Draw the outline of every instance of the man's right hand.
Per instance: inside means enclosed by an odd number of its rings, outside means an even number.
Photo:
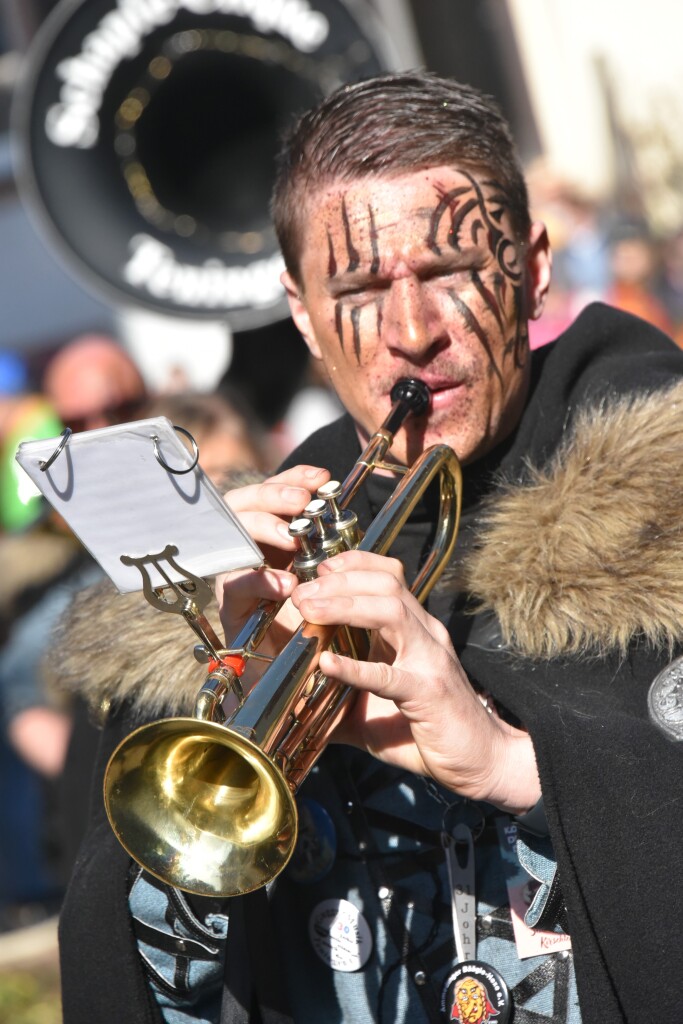
[[[294,575],[286,569],[297,549],[296,541],[291,538],[288,531],[289,522],[302,514],[304,508],[315,495],[318,488],[331,477],[326,469],[309,466],[296,466],[259,483],[232,490],[225,495],[226,502],[264,554],[268,566],[259,571],[247,570],[221,574],[216,581],[216,592],[226,643],[230,644],[248,616],[261,600],[283,602],[290,596],[298,581]],[[302,619],[300,615],[287,605],[278,615],[278,648]]]

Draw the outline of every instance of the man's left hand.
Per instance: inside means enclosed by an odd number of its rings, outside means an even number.
[[[385,762],[429,776],[450,789],[472,799],[486,800],[511,813],[524,813],[537,802],[541,793],[533,746],[529,735],[490,713],[472,687],[456,655],[446,628],[423,608],[407,588],[401,563],[395,559],[360,551],[349,551],[321,563],[317,580],[297,586],[291,598],[305,620],[318,624],[338,624],[370,629],[373,637],[369,661],[358,661],[325,651],[320,655],[321,672],[360,691],[352,709],[333,735],[333,740],[359,746]]]

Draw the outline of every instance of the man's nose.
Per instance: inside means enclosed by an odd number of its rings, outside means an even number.
[[[393,281],[388,296],[388,310],[385,306],[386,330],[386,340],[389,347],[413,358],[423,355],[434,343],[437,333],[435,315],[425,295],[421,282],[414,275]]]

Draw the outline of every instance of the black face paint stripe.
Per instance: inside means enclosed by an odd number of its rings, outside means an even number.
[[[377,319],[376,321],[377,334],[380,339],[382,334],[383,318],[383,304],[382,300],[377,300],[376,307]]]
[[[516,342],[514,354],[515,366],[519,368],[523,367],[526,363],[529,351],[528,346],[528,331],[526,323],[523,319],[523,290],[520,285],[513,288],[513,298],[515,309],[515,316],[517,325],[516,338]]]
[[[441,250],[436,240],[441,221],[446,210],[453,208],[453,201],[461,195],[467,193],[471,189],[467,186],[459,186],[442,195],[440,200],[434,210],[430,220],[430,226],[426,245],[437,255],[441,255]]]
[[[361,349],[360,332],[360,324],[361,306],[354,306],[351,311],[351,319],[353,334],[353,346],[357,362],[360,366],[360,353]]]
[[[506,207],[510,205],[509,198],[505,187],[502,183],[495,179],[484,179],[483,184],[494,191],[494,193],[491,197],[491,202],[497,203]]]
[[[459,172],[470,181],[473,189],[478,198],[481,212],[489,231],[489,242],[490,248],[504,273],[514,281],[521,281],[521,271],[517,271],[506,262],[505,253],[511,246],[517,259],[517,247],[513,239],[509,238],[495,222],[489,207],[491,199],[487,203],[479,184],[470,174],[465,171]],[[501,210],[495,211],[497,219],[501,220],[505,209],[509,208],[509,203],[504,191],[497,182],[484,182],[489,186],[499,189],[503,194],[496,196],[496,201],[501,204]]]
[[[372,253],[372,261],[370,267],[370,273],[374,275],[378,273],[380,265],[380,259],[378,245],[378,236],[372,208],[368,203],[368,211],[370,222],[370,237]]]
[[[335,326],[337,335],[342,349],[344,348],[343,329],[343,322],[342,315],[343,307],[341,301],[337,301],[335,304]]]
[[[478,236],[480,232],[485,230],[485,225],[481,219],[477,218],[472,224],[471,233],[471,240],[475,245],[479,244],[478,240]]]
[[[351,233],[350,223],[346,206],[345,199],[342,199],[342,213],[347,251],[349,259],[347,271],[353,271],[357,269],[360,263],[360,255],[353,244]]]
[[[449,244],[452,249],[458,251],[461,249],[459,235],[462,224],[466,216],[479,205],[478,198],[473,198],[460,207],[456,214],[453,215],[451,221],[451,228],[449,234]]]
[[[333,241],[329,229],[327,230],[328,248],[328,278],[335,278],[337,271],[337,264],[335,255]]]
[[[521,287],[517,286],[513,290],[513,299],[515,314],[515,324],[516,328],[514,336],[508,339],[505,344],[503,354],[505,359],[512,354],[515,367],[520,369],[526,364],[529,352],[528,343],[528,331],[522,317],[522,309],[523,292]]]
[[[521,270],[515,270],[513,266],[506,262],[508,252],[512,248],[512,262],[516,262],[518,256],[517,247],[511,239],[503,237],[498,244],[497,259],[503,271],[512,281],[519,282],[522,277]]]
[[[496,300],[500,306],[504,306],[507,290],[507,280],[502,272],[496,272],[493,276],[493,284]]]
[[[499,369],[496,365],[488,338],[485,332],[474,316],[469,308],[451,288],[448,293],[456,308],[462,317],[468,330],[478,338],[489,358],[491,369],[502,380],[501,374]]]
[[[472,281],[477,291],[484,301],[487,307],[495,318],[501,331],[503,330],[503,324],[502,315],[498,303],[494,294],[486,286],[482,280],[478,272],[474,271],[472,274]]]

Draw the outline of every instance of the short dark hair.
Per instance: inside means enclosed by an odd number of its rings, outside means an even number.
[[[391,176],[440,165],[491,175],[508,198],[513,227],[520,241],[527,238],[530,222],[528,195],[520,160],[508,124],[495,101],[473,87],[428,72],[413,71],[386,74],[340,88],[298,119],[284,139],[278,161],[272,203],[273,220],[286,265],[295,279],[299,278],[301,220],[305,213],[306,197],[332,181],[346,182],[374,175]]]

